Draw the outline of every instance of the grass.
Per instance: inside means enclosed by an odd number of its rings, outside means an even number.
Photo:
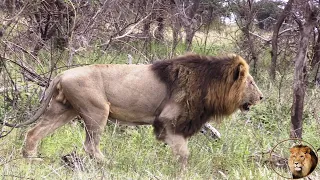
[[[120,127],[114,124],[108,125],[102,139],[101,148],[106,157],[106,161],[101,164],[96,163],[85,154],[81,147],[84,140],[84,131],[80,122],[75,125],[68,124],[43,140],[40,146],[40,152],[44,160],[40,163],[29,163],[20,156],[25,129],[18,129],[0,141],[0,178],[5,179],[97,179],[176,179],[182,176],[178,173],[179,165],[174,158],[169,147],[154,139],[152,127],[144,126],[132,128],[128,127]],[[188,171],[182,175],[183,179],[267,179],[282,179],[270,167],[266,160],[270,157],[266,155],[259,159],[261,153],[269,151],[279,142],[289,137],[290,103],[279,104],[273,88],[264,90],[267,86],[261,85],[268,100],[253,108],[251,112],[247,114],[237,113],[220,124],[212,123],[222,134],[221,140],[214,140],[202,134],[198,134],[192,137],[189,142],[189,147],[191,154],[189,160]],[[312,96],[305,99],[310,103],[318,106],[307,107],[304,122],[304,129],[303,136],[304,140],[312,144],[315,148],[319,148],[320,125],[312,115],[312,107],[319,107],[319,92],[315,93],[308,93]],[[84,170],[73,170],[62,162],[61,157],[76,150],[83,162]],[[320,171],[318,167],[312,175],[315,178],[319,178]],[[285,94],[280,98],[288,98],[290,94]]]

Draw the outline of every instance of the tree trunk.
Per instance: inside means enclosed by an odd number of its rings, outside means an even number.
[[[293,103],[291,111],[291,125],[290,138],[302,138],[302,131],[303,115],[304,101],[306,86],[305,81],[306,83],[307,71],[307,52],[309,43],[309,39],[312,33],[314,27],[317,20],[316,15],[317,17],[316,11],[310,7],[306,11],[308,14],[307,20],[303,26],[301,22],[297,24],[299,24],[300,28],[300,39],[298,51],[295,60],[294,84],[293,89]]]
[[[317,69],[315,77],[315,85],[319,87],[320,89],[320,64],[319,62]]]
[[[176,7],[176,2],[174,0],[170,1],[170,11],[171,17],[169,18],[170,20],[170,24],[172,31],[173,40],[172,41],[172,46],[171,50],[170,57],[174,56],[173,52],[174,53],[176,48],[178,44],[181,39],[181,35],[180,33],[181,27],[181,23],[178,16],[179,12],[177,5]]]
[[[171,54],[173,54],[173,51],[174,53],[178,44],[181,40],[182,39],[181,36],[180,29],[181,31],[181,26],[180,26],[177,24],[176,24],[172,26],[172,34],[173,38],[172,45]]]
[[[285,19],[289,14],[291,11],[294,0],[289,0],[286,5],[283,11],[279,17],[274,27],[272,39],[272,49],[270,53],[272,58],[271,61],[270,72],[270,76],[272,80],[275,80],[276,68],[278,52],[278,35],[280,28],[282,25]]]
[[[2,57],[0,53],[0,74],[1,74],[3,69],[5,65],[5,59],[3,58]]]
[[[313,54],[314,52],[313,57],[311,63],[311,69],[313,72],[315,71],[314,83],[317,85],[320,85],[319,82],[320,84],[320,74],[319,70],[320,66],[320,29],[318,26],[317,28],[317,35],[315,35],[317,39],[314,41],[316,41],[313,48]]]
[[[258,57],[254,43],[254,42],[250,33],[250,32],[249,28],[250,30],[251,23],[253,21],[247,22],[245,23],[247,23],[245,27],[243,29],[242,27],[242,32],[243,32],[246,38],[248,43],[249,49],[251,56],[252,61],[253,59],[253,65],[252,72],[253,70],[253,75],[257,75],[257,65]]]
[[[174,0],[174,4],[178,14],[179,19],[181,23],[184,28],[186,35],[185,40],[186,50],[189,51],[191,47],[193,38],[196,31],[198,27],[197,26],[197,22],[195,18],[194,18],[199,7],[200,3],[200,1],[198,0],[190,0],[192,1],[186,0]]]
[[[146,39],[149,39],[150,35],[150,31],[151,21],[149,17],[144,21],[143,28],[143,34]]]
[[[243,7],[244,8],[238,11],[242,13],[244,13],[245,17],[241,26],[241,30],[245,37],[247,41],[246,42],[249,48],[249,56],[251,56],[250,61],[251,63],[251,59],[253,61],[253,65],[252,72],[253,70],[253,75],[255,75],[257,74],[257,70],[258,54],[255,47],[254,40],[251,35],[250,32],[252,28],[254,18],[255,10],[253,7],[253,1],[251,0],[246,1],[248,2],[244,2]],[[238,7],[241,8],[241,7],[242,6]]]
[[[317,29],[316,33],[317,31],[317,35],[315,35],[316,37],[317,38],[313,48],[313,53],[314,53],[311,63],[311,67],[312,69],[316,69],[317,68],[317,64],[320,63],[320,28],[315,28]]]
[[[156,20],[157,22],[157,29],[155,33],[155,37],[157,41],[163,41],[164,39],[164,20],[162,12],[160,15],[159,13],[159,18],[158,16]]]
[[[165,21],[165,16],[167,9],[165,7],[161,6],[162,4],[166,3],[166,0],[159,0],[160,5],[156,8],[159,10],[155,10],[154,14],[156,23],[156,29],[154,33],[155,40],[158,42],[162,42],[164,39],[164,32],[165,24],[164,19]]]
[[[197,29],[196,20],[194,19],[196,12],[199,7],[200,1],[198,0],[192,0],[192,4],[190,8],[188,8],[189,10],[187,16],[188,14],[188,19],[189,19],[187,23],[184,23],[184,27],[186,35],[185,39],[186,49],[188,51],[190,51],[192,43],[193,38]],[[186,22],[185,20],[184,22]]]
[[[186,51],[190,51],[192,45],[192,41],[195,34],[195,30],[191,27],[185,27],[185,31],[186,35],[185,39]]]
[[[143,26],[143,34],[146,39],[145,39],[148,43],[150,39],[150,30],[152,18],[152,16],[147,17],[144,21]],[[147,13],[148,8],[147,6],[149,5],[147,1],[149,0],[143,0],[142,3],[142,12],[143,10],[142,14],[145,16],[143,17],[146,17],[148,12]]]

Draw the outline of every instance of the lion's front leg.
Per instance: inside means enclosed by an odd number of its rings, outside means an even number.
[[[183,170],[186,168],[189,152],[187,145],[187,138],[186,138],[181,134],[177,134],[173,132],[172,127],[173,124],[180,115],[181,114],[181,110],[180,105],[172,101],[167,103],[160,114],[156,119],[153,125],[154,126],[156,138],[165,142],[170,146],[172,150],[174,155],[178,157],[179,162],[181,163],[182,169]]]
[[[172,133],[167,131],[166,137],[165,137],[164,141],[170,146],[172,150],[174,155],[178,157],[179,162],[181,163],[182,169],[183,170],[186,168],[187,164],[188,157],[189,155],[189,151],[187,145],[188,145],[188,141],[187,140],[183,135],[175,134]]]

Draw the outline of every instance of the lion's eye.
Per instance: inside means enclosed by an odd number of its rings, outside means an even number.
[[[303,158],[305,156],[300,156],[300,158]]]

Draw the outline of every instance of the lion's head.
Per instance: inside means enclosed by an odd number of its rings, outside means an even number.
[[[242,101],[241,101],[239,109],[242,111],[249,111],[251,106],[256,104],[261,100],[263,99],[263,96],[261,92],[257,86],[252,76],[249,74],[246,79],[245,86],[242,97]]]
[[[228,115],[232,114],[235,110],[239,109],[242,111],[249,111],[251,106],[256,104],[263,99],[263,95],[257,86],[253,78],[249,73],[249,67],[247,63],[244,59],[237,55],[231,55],[223,58],[214,59],[217,67],[221,69],[220,76],[219,80],[213,80],[207,94],[207,100],[208,106],[213,107],[215,112],[219,111],[223,115]]]
[[[290,149],[290,156],[288,160],[288,164],[291,172],[292,172],[293,176],[294,179],[301,178],[306,176],[310,174],[315,168],[317,164],[317,157],[310,147],[303,145],[297,145],[291,148]]]

